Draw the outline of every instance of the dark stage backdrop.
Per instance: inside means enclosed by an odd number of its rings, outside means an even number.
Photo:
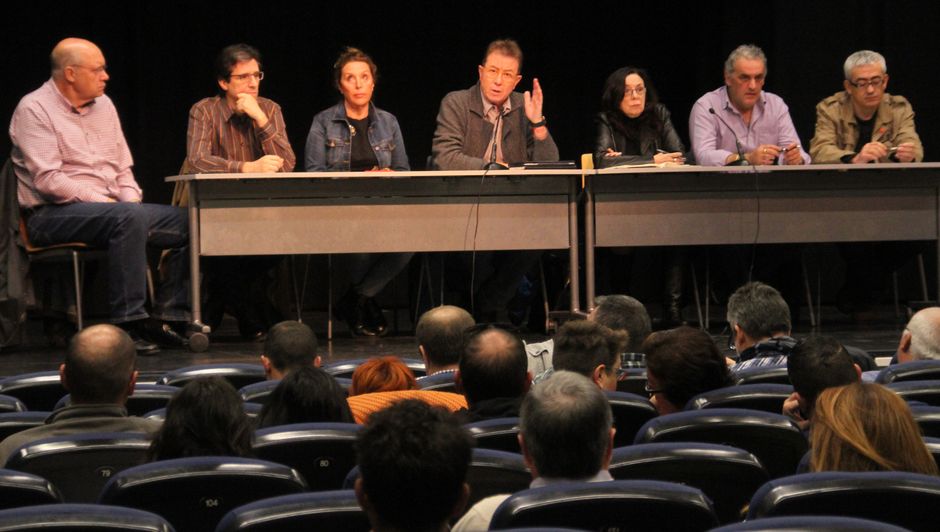
[[[0,91],[0,122],[6,127],[18,99],[48,79],[48,54],[59,38],[82,36],[102,46],[111,76],[107,92],[116,103],[136,164],[135,172],[150,201],[167,202],[171,191],[162,178],[177,173],[184,156],[188,110],[194,102],[217,91],[211,68],[216,53],[227,44],[244,41],[259,48],[265,60],[261,93],[281,104],[301,171],[304,142],[313,114],[339,100],[331,81],[331,65],[343,45],[356,45],[372,55],[380,67],[375,103],[399,117],[412,167],[425,168],[440,99],[449,91],[473,85],[484,46],[493,38],[508,36],[518,39],[525,54],[520,90],[530,88],[533,75],[539,78],[545,91],[545,114],[564,159],[575,159],[593,145],[592,116],[597,112],[603,81],[612,70],[627,64],[647,67],[685,142],[689,109],[700,95],[721,85],[723,59],[736,45],[750,41],[762,47],[770,58],[766,89],[782,96],[789,105],[803,144],[808,147],[813,132],[815,103],[841,88],[841,64],[849,52],[870,47],[886,55],[890,75],[889,92],[906,95],[913,104],[928,160],[938,160],[940,151],[940,76],[935,69],[940,42],[935,2],[845,0],[838,2],[769,1],[692,3],[635,1],[605,2],[445,2],[223,2],[26,2],[5,3],[0,42],[4,53]],[[9,138],[0,134],[0,153],[9,153]]]

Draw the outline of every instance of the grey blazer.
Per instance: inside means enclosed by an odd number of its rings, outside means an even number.
[[[437,125],[432,143],[432,168],[444,170],[480,170],[485,164],[483,156],[493,136],[493,125],[486,120],[483,114],[483,105],[479,82],[469,89],[451,92],[443,98],[437,118]],[[502,146],[504,158],[507,163],[521,163],[531,161],[559,161],[558,149],[550,134],[545,140],[539,141],[534,138],[524,111],[522,94],[514,91],[510,96],[511,109],[504,118]]]

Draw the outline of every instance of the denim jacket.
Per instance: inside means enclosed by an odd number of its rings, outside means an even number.
[[[339,103],[319,113],[314,118],[306,141],[305,156],[305,171],[349,171],[352,145],[351,138],[351,130],[346,114],[344,102]],[[379,168],[406,171],[410,169],[401,131],[396,118],[392,114],[377,108],[371,102],[369,114],[371,119],[368,135],[369,141],[375,153]]]

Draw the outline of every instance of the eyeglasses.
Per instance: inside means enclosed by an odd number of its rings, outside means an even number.
[[[501,71],[494,67],[484,67],[484,75],[487,79],[492,80],[499,78],[504,82],[510,83],[515,80],[517,74],[515,71],[509,70]]]
[[[643,96],[646,92],[646,88],[644,86],[640,86],[635,88],[625,88],[625,95]]]
[[[264,71],[259,71],[257,72],[235,75],[233,74],[229,76],[232,81],[237,81],[241,82],[246,81],[250,78],[254,78],[257,82],[264,79]]]
[[[659,389],[654,389],[650,387],[649,383],[644,384],[644,391],[651,397],[656,394],[659,393],[663,393],[663,390]]]
[[[855,81],[848,80],[848,83],[854,87],[860,89],[864,90],[871,86],[877,88],[881,86],[884,81],[884,77],[874,77],[869,79],[859,79]]]
[[[107,71],[107,65],[103,65],[96,67],[91,67],[83,65],[71,65],[75,67],[87,69],[95,75],[101,75]]]

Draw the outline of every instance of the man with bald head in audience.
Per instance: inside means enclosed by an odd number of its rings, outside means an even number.
[[[264,351],[260,358],[268,380],[279,380],[285,377],[292,370],[307,366],[320,367],[322,358],[317,354],[318,344],[316,336],[310,327],[297,321],[288,320],[276,324],[269,329],[264,345]]]
[[[940,307],[929,307],[919,311],[911,318],[902,334],[897,351],[898,362],[901,363],[919,360],[940,360]]]
[[[71,404],[55,411],[46,419],[45,424],[9,436],[0,443],[0,464],[4,464],[14,451],[21,446],[44,437],[95,432],[140,432],[152,434],[160,428],[160,423],[154,420],[128,416],[125,406],[126,400],[133,393],[138,374],[136,367],[136,352],[134,343],[126,332],[112,325],[100,324],[86,328],[74,335],[70,341],[64,363],[60,365],[59,371],[62,384],[71,396]]]
[[[455,373],[458,368],[458,363],[463,351],[465,331],[474,325],[474,321],[470,313],[459,307],[448,305],[444,305],[430,309],[422,314],[416,327],[415,334],[420,355],[425,365],[427,377],[446,372]]]
[[[13,114],[9,129],[12,145],[11,158],[18,182],[17,193],[19,205],[32,243],[41,247],[77,241],[107,250],[109,320],[128,331],[142,355],[158,351],[154,342],[178,347],[185,342],[167,322],[185,323],[188,309],[188,219],[184,210],[170,206],[142,203],[142,192],[132,172],[133,162],[114,105],[104,93],[109,76],[103,52],[93,43],[84,39],[68,38],[58,43],[51,53],[52,77],[38,89],[22,98]],[[157,291],[151,316],[146,309],[147,245],[157,249],[168,249],[165,273]]]
[[[471,422],[503,417],[517,417],[523,398],[531,385],[531,375],[528,371],[525,350],[521,339],[509,331],[493,327],[483,326],[467,332],[466,343],[456,376],[457,389],[465,396],[468,404],[467,419]]]

